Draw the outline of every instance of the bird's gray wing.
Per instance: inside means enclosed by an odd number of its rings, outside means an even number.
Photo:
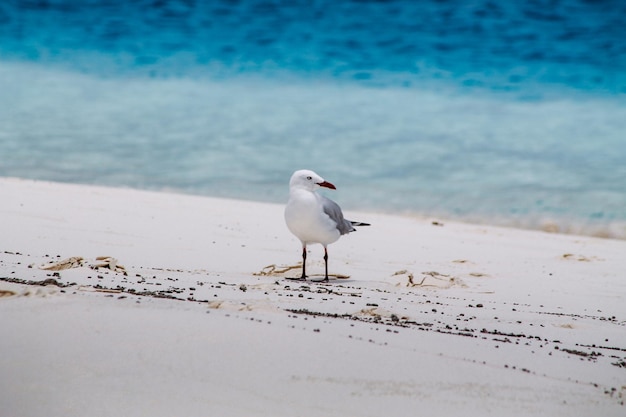
[[[333,201],[323,196],[320,196],[324,212],[335,222],[337,226],[336,226],[341,235],[357,230],[353,227],[351,222],[344,219],[342,211],[339,205]]]

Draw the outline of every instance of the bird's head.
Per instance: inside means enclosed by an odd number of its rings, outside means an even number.
[[[314,191],[320,187],[324,187],[332,189],[337,189],[332,183],[326,181],[320,176],[314,172],[310,170],[299,170],[294,172],[290,180],[290,188],[300,188],[305,189],[310,191]]]

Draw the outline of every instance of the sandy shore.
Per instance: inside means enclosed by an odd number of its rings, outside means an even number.
[[[300,245],[288,232],[282,218],[283,206],[231,200],[0,178],[0,328],[0,408],[2,416],[381,416],[433,415],[438,416],[623,416],[626,405],[626,241],[551,234],[369,213],[346,213],[373,224],[330,245],[330,271],[340,276],[327,284],[288,281],[285,277],[299,275]],[[312,246],[309,273],[323,273],[322,247]]]

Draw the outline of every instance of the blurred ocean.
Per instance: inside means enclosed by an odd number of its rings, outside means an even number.
[[[288,178],[294,169],[311,168],[339,187],[331,196],[347,209],[410,213],[479,222],[626,239],[626,2],[569,0],[511,2],[435,0],[421,1],[252,1],[9,0],[0,3],[0,175],[49,180],[141,188],[277,202],[286,201]]]

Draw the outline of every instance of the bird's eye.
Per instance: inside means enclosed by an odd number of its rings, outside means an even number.
[[[311,176],[307,176],[307,180],[312,180],[312,177]]]

